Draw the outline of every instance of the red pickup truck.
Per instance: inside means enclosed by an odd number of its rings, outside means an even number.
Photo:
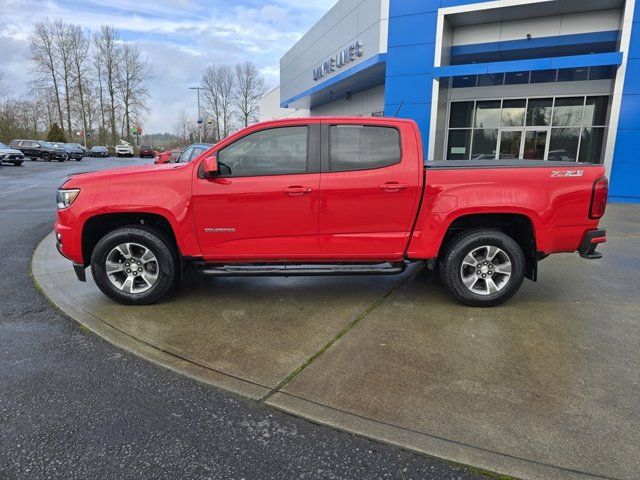
[[[55,229],[59,252],[72,261],[79,280],[85,280],[85,269],[90,265],[95,283],[109,297],[124,304],[148,304],[162,299],[180,279],[187,265],[194,265],[205,275],[229,276],[399,274],[412,262],[421,261],[438,270],[445,288],[457,299],[472,306],[495,306],[515,295],[525,277],[536,281],[538,261],[552,253],[577,251],[585,258],[601,258],[595,247],[606,240],[606,233],[597,227],[606,207],[608,183],[601,165],[519,160],[424,161],[418,125],[409,120],[389,118],[329,118],[286,119],[253,125],[225,139],[189,163],[140,166],[74,175],[58,190],[58,211]]]

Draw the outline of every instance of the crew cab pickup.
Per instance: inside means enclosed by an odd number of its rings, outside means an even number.
[[[601,258],[595,247],[606,240],[606,233],[598,227],[607,203],[608,184],[603,166],[577,163],[516,160],[424,161],[419,129],[413,121],[393,118],[330,118],[285,119],[253,125],[228,137],[189,162],[123,168],[74,175],[58,190],[58,210],[55,230],[59,252],[72,261],[80,281],[89,265],[97,286],[110,298],[125,304],[147,304],[160,300],[176,285],[189,264],[208,275],[229,276],[399,274],[415,261],[437,270],[446,289],[460,301],[473,306],[495,306],[515,295],[525,277],[536,281],[538,261],[555,252],[579,252],[583,258]]]

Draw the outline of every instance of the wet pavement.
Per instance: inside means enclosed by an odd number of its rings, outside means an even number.
[[[585,261],[573,254],[555,255],[540,263],[539,283],[525,282],[520,293],[504,306],[491,309],[474,309],[457,304],[425,274],[414,269],[399,277],[280,278],[190,278],[182,291],[156,306],[134,308],[117,305],[103,296],[91,282],[79,284],[67,263],[56,254],[51,237],[38,249],[34,262],[35,278],[50,298],[70,315],[114,343],[175,370],[311,420],[443,458],[523,478],[637,478],[640,465],[640,357],[636,351],[640,341],[640,256],[640,206],[611,204],[604,224],[610,233],[603,260]]]
[[[3,166],[0,170],[0,240],[4,254],[0,259],[0,444],[0,476],[1,480],[54,478],[183,479],[391,478],[396,479],[480,479],[481,475],[447,463],[310,423],[265,405],[188,378],[144,360],[101,339],[54,307],[39,293],[29,275],[31,257],[40,240],[51,231],[55,210],[55,189],[69,173],[145,162],[135,159],[87,159],[81,163],[71,162],[59,163],[27,162],[21,167]],[[200,373],[205,369],[173,357],[185,371]],[[162,356],[159,350],[136,341],[138,352]],[[60,272],[70,273],[67,263]]]

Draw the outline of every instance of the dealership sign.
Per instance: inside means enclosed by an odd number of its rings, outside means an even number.
[[[363,42],[358,41],[353,44],[345,48],[332,57],[313,69],[313,80],[316,81],[356,60],[357,58],[362,56],[364,52],[363,47]]]

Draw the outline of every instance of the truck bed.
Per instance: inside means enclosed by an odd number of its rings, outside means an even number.
[[[425,162],[425,169],[467,169],[490,168],[530,168],[553,167],[576,168],[583,168],[596,167],[601,166],[596,164],[573,162],[515,159],[504,160],[483,159],[479,160],[457,160],[435,161],[429,161]]]

